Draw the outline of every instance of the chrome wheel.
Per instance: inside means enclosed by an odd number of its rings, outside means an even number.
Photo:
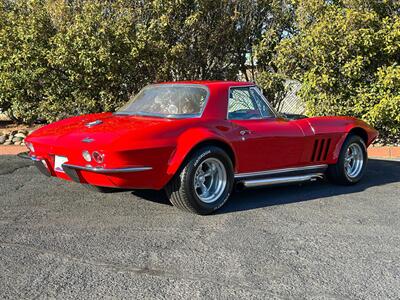
[[[349,178],[354,178],[358,176],[362,170],[364,162],[364,158],[363,151],[361,147],[358,143],[352,143],[347,149],[345,157],[344,166],[346,174]]]
[[[223,163],[219,160],[215,158],[207,158],[197,167],[194,178],[194,189],[197,196],[202,202],[207,203],[212,203],[218,200],[223,193],[226,187],[227,183],[227,175],[225,167]]]

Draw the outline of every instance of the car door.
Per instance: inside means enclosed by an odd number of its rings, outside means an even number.
[[[229,91],[228,110],[228,119],[231,123],[233,128],[231,132],[231,140],[238,158],[238,164],[237,169],[239,173],[256,172],[289,167],[293,167],[299,164],[303,149],[304,143],[304,135],[302,129],[293,122],[283,118],[278,117],[276,113],[270,106],[259,90],[256,86],[250,86],[246,87],[231,87]]]

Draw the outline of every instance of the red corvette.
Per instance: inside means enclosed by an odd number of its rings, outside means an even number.
[[[32,159],[42,173],[95,187],[102,192],[117,188],[132,189],[165,189],[170,200],[177,207],[194,213],[208,214],[221,207],[229,197],[234,185],[244,188],[277,184],[309,181],[326,176],[334,182],[341,184],[353,184],[358,182],[364,174],[367,162],[367,148],[379,133],[363,121],[349,117],[316,117],[291,120],[275,111],[254,84],[242,82],[212,81],[190,81],[158,84],[147,86],[115,113],[103,113],[78,116],[59,121],[38,129],[25,139],[29,152],[19,156]]]

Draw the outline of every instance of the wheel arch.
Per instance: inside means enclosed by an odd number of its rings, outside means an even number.
[[[368,140],[369,142],[368,134],[366,130],[360,127],[354,127],[347,133],[346,138],[351,134],[360,136],[363,140],[366,146],[368,146]]]
[[[194,152],[203,147],[212,146],[218,147],[225,151],[230,158],[233,166],[234,168],[236,164],[236,159],[235,154],[231,146],[227,143],[218,139],[208,139],[202,141],[198,143],[189,151],[184,160],[185,162]]]
[[[177,149],[171,159],[169,165],[167,173],[170,175],[174,175],[187,161],[192,156],[194,152],[203,147],[212,146],[218,147],[225,151],[231,160],[234,170],[237,163],[237,158],[232,146],[227,142],[219,138],[214,137],[211,137],[198,141],[191,146],[190,149],[182,150]]]
[[[335,148],[333,152],[333,162],[331,163],[336,163],[338,159],[340,152],[341,149],[346,139],[351,135],[356,135],[360,136],[363,140],[367,148],[369,144],[369,139],[368,132],[363,128],[358,126],[354,126],[348,130],[344,132],[344,133],[337,143]]]

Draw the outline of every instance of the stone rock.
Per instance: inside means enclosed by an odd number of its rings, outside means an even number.
[[[14,135],[18,133],[18,131],[16,130],[14,130],[9,133],[12,135]]]
[[[3,144],[6,140],[7,139],[5,135],[0,135],[0,144]]]
[[[13,143],[11,141],[7,141],[2,145],[12,145]]]
[[[24,129],[20,130],[18,130],[18,133],[23,133],[21,134],[27,135],[28,134],[28,130]]]
[[[12,140],[12,142],[16,143],[17,142],[21,142],[22,140],[22,138],[20,137],[14,137]]]
[[[25,138],[26,136],[26,134],[19,132],[13,136],[16,137]]]

